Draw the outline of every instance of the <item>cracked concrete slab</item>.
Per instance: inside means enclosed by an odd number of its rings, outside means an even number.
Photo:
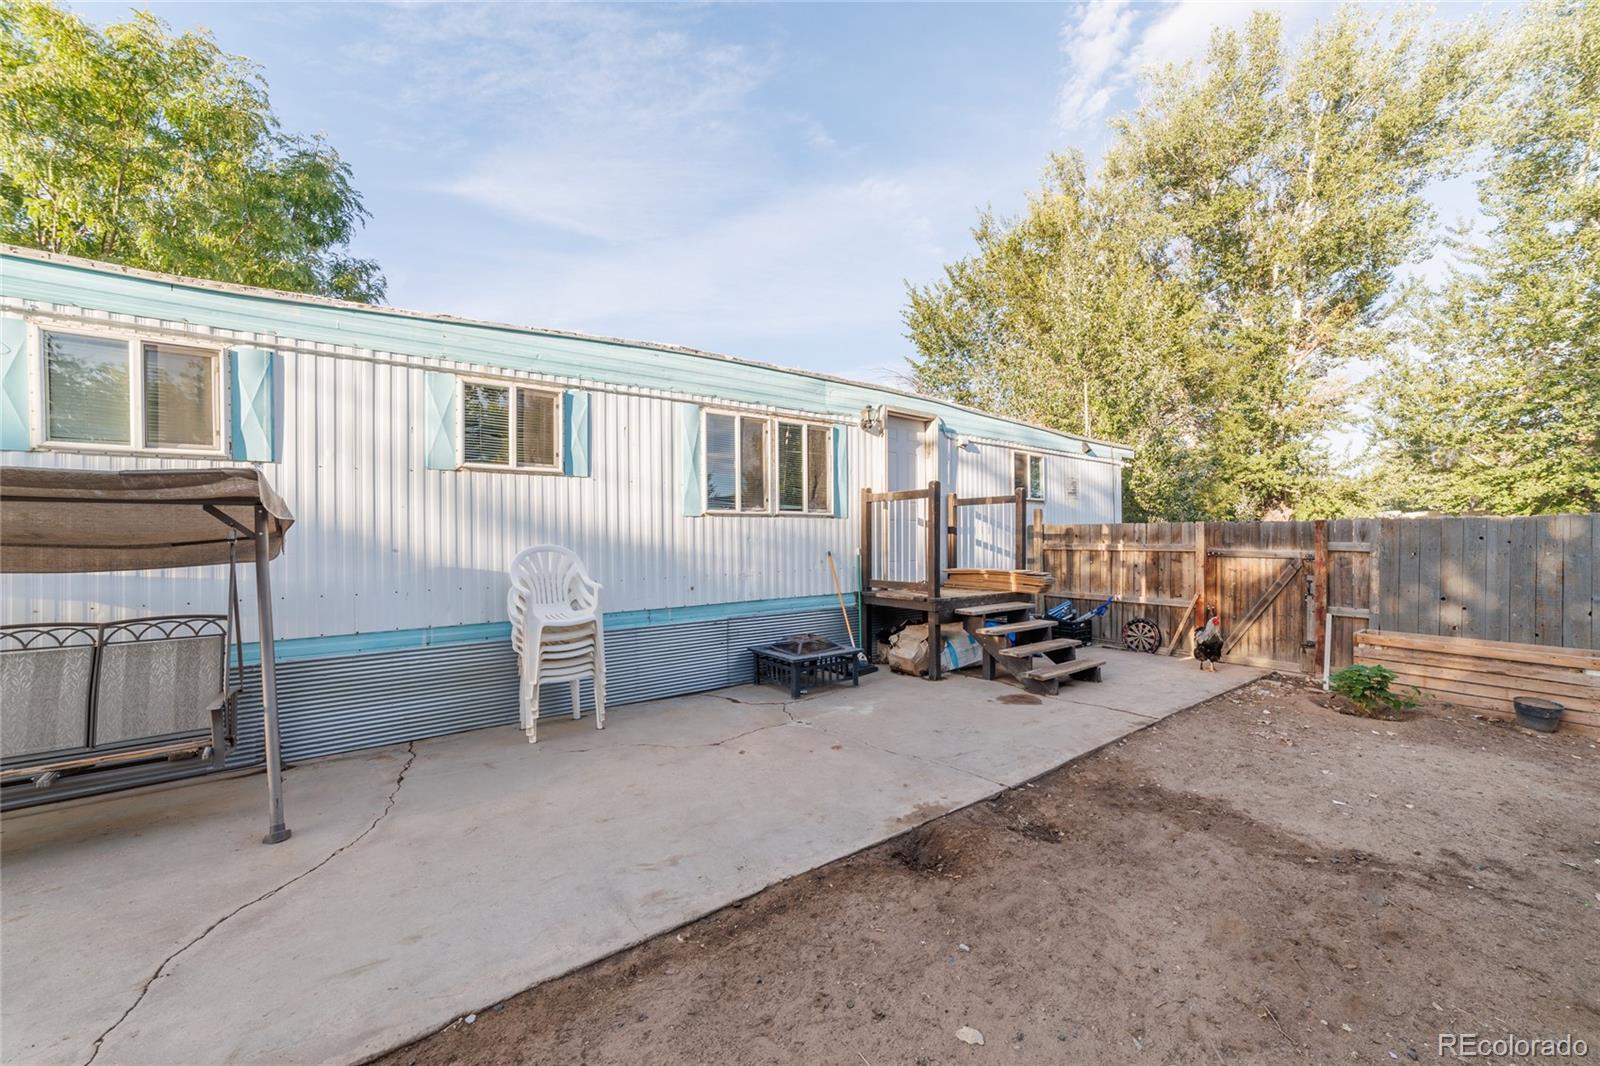
[[[267,813],[264,778],[255,775],[90,801],[69,807],[6,816],[0,836],[0,919],[6,960],[0,971],[0,1061],[86,1063],[94,1053],[94,1040],[126,1011],[163,961],[236,907],[301,874],[356,837],[379,815],[406,752],[401,747],[308,764],[292,772],[298,815],[291,840],[269,848],[259,844]]]
[[[1203,675],[1187,662],[1129,655],[1108,663],[1105,684],[1076,686],[1036,704],[994,701],[1017,690],[956,676],[937,685],[884,673],[792,703],[774,689],[736,689],[613,710],[601,732],[589,720],[543,722],[537,746],[513,728],[487,730],[296,767],[285,778],[292,841],[271,849],[255,843],[266,798],[256,776],[7,817],[3,832],[5,965],[0,1056],[5,1062],[78,1063],[95,1063],[350,1062],[403,1042],[463,1014],[1028,778],[1258,674],[1238,667]]]

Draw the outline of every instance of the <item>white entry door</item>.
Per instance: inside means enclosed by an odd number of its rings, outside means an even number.
[[[920,581],[926,577],[927,506],[924,501],[891,501],[885,505],[883,515],[887,528],[879,539],[883,546],[883,557],[878,562],[876,572],[891,580]],[[923,420],[891,414],[886,421],[887,474],[889,492],[925,488],[931,477],[932,464],[928,457],[928,423]]]

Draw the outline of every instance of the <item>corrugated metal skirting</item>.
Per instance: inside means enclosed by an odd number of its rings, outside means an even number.
[[[288,762],[487,727],[517,723],[517,669],[509,640],[394,651],[350,657],[284,662],[278,668],[284,759]],[[611,631],[606,634],[608,707],[750,683],[754,674],[748,647],[801,633],[814,633],[843,642],[847,636],[838,610],[815,611]],[[248,668],[239,719],[239,742],[228,761],[230,768],[261,762],[263,754],[259,672]],[[546,685],[541,695],[541,718],[570,714],[567,685]],[[581,694],[587,716],[592,694],[586,681]]]

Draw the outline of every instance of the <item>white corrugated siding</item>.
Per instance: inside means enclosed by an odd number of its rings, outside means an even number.
[[[1108,516],[1120,514],[1120,465],[1095,457],[1045,454],[1045,501],[1028,503],[1028,520],[1042,508],[1046,524],[1061,524],[1116,521]],[[961,567],[1011,568],[1015,558],[1015,506],[1009,503],[961,507],[958,517]],[[1010,494],[1014,489],[1013,448],[988,443],[970,442],[961,447],[947,446],[948,455],[953,457],[958,495],[969,498]],[[948,476],[953,461],[944,464]]]
[[[884,439],[846,426],[850,492],[847,518],[683,516],[677,402],[667,397],[596,391],[592,394],[590,478],[424,469],[422,427],[424,368],[286,350],[281,356],[279,461],[263,468],[297,517],[283,557],[272,566],[278,637],[290,639],[504,621],[505,568],[518,549],[549,541],[574,547],[604,586],[603,609],[609,612],[824,595],[834,591],[824,553],[834,551],[847,592],[854,588],[861,485],[884,485]],[[4,580],[4,621],[81,620],[223,609],[226,574],[215,568],[76,576],[7,576]],[[1113,521],[1117,515],[1112,464],[1051,455],[1048,521]],[[946,437],[940,466],[948,485],[952,465],[963,496],[1008,492],[1012,486],[1009,449],[979,444],[957,451]],[[5,454],[6,463],[109,470],[206,465],[206,461],[37,451]],[[1010,514],[997,507],[994,527],[979,529],[979,558],[985,565],[1010,566]],[[253,581],[243,576],[247,639],[254,639]],[[1080,482],[1076,501],[1065,497],[1069,466]]]

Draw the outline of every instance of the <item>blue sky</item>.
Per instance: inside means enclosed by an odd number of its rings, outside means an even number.
[[[968,229],[981,205],[1014,212],[1036,184],[1048,153],[1074,144],[1094,159],[1104,149],[1106,118],[1135,104],[1138,72],[1149,64],[1199,58],[1212,25],[1240,25],[1255,6],[1178,0],[1161,4],[887,6],[469,6],[155,3],[148,6],[177,28],[209,27],[223,47],[260,63],[286,129],[324,133],[350,163],[373,216],[356,249],[381,261],[396,306],[676,343],[880,381],[893,381],[910,349],[900,322],[905,282],[924,283],[969,247]],[[1296,35],[1332,6],[1303,3],[1282,8]],[[78,7],[99,22],[125,17],[125,4]]]

